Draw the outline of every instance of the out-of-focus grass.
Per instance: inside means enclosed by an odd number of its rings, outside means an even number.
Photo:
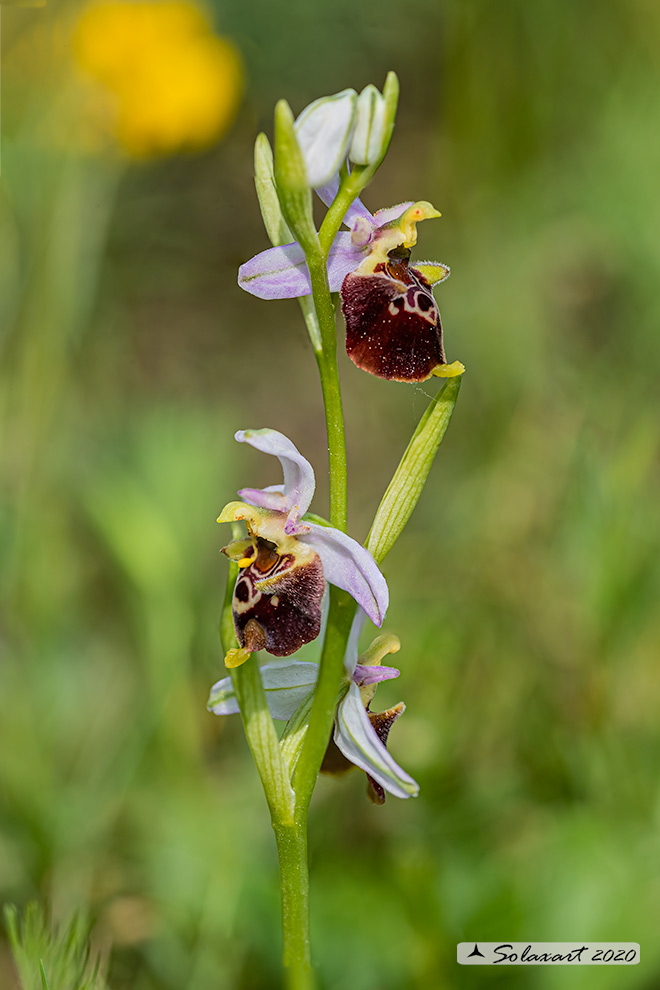
[[[9,941],[20,980],[21,990],[50,990],[53,986],[66,990],[106,990],[101,959],[91,960],[85,924],[80,916],[75,916],[63,930],[51,927],[47,914],[33,901],[27,907],[22,919],[14,905],[7,906],[4,912]]]
[[[420,230],[419,254],[450,263],[453,277],[438,289],[449,355],[468,367],[455,416],[422,501],[385,566],[393,597],[386,627],[402,639],[401,679],[378,690],[382,708],[404,697],[409,708],[391,736],[392,751],[423,785],[418,800],[369,806],[361,776],[320,783],[311,823],[313,937],[324,985],[335,990],[481,986],[481,970],[456,971],[454,942],[466,938],[641,940],[643,963],[632,969],[511,969],[488,974],[501,987],[645,990],[660,980],[654,928],[660,903],[658,672],[660,556],[657,401],[660,136],[656,124],[658,10],[655,4],[456,3],[406,12],[389,1],[371,11],[346,3],[320,11],[215,5],[218,25],[242,46],[250,89],[241,116],[226,142],[202,158],[173,160],[124,174],[113,206],[115,176],[109,167],[36,141],[49,93],[34,97],[9,49],[52,10],[6,11],[0,306],[3,324],[2,663],[0,701],[0,872],[3,900],[51,899],[56,917],[88,907],[101,945],[115,945],[108,983],[115,990],[276,987],[279,980],[279,910],[273,844],[239,725],[204,712],[208,686],[222,673],[216,629],[224,573],[215,514],[239,485],[278,481],[276,464],[232,443],[235,428],[269,425],[290,434],[318,469],[320,512],[326,495],[323,423],[314,368],[295,303],[266,304],[238,293],[235,267],[266,244],[251,186],[251,141],[281,93],[299,109],[318,94],[376,80],[393,66],[403,78],[402,108],[391,155],[365,200],[374,208],[417,196],[435,201],[445,216]],[[375,381],[342,360],[351,474],[351,526],[360,538],[431,391]],[[99,213],[112,215],[98,280],[92,270]],[[0,960],[0,984],[12,986],[10,963]]]

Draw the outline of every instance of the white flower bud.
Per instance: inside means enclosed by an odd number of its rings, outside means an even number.
[[[383,96],[374,85],[370,84],[362,90],[357,99],[357,106],[354,131],[349,153],[350,160],[357,165],[369,165],[376,164],[382,156],[386,121],[386,103]]]
[[[346,157],[352,136],[355,119],[357,95],[353,89],[346,89],[336,94],[316,100],[303,110],[295,122],[295,134],[303,156],[309,185],[314,189],[326,185],[338,171]]]

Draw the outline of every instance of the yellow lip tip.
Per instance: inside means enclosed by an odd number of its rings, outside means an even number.
[[[436,366],[432,371],[432,375],[442,378],[449,378],[461,376],[465,371],[465,366],[459,361],[455,361],[450,364],[444,364]]]
[[[224,662],[226,668],[231,669],[237,668],[247,661],[251,657],[251,652],[243,648],[234,648],[227,651]]]

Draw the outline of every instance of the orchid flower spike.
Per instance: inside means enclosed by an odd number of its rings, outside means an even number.
[[[398,638],[391,635],[379,635],[358,659],[357,645],[364,612],[359,608],[350,636],[345,659],[346,680],[344,692],[336,711],[334,735],[321,768],[325,773],[340,774],[356,766],[367,774],[368,782],[367,794],[374,803],[383,804],[386,792],[401,798],[416,796],[419,790],[418,784],[396,762],[386,748],[389,730],[406,708],[402,702],[383,712],[376,713],[369,710],[378,682],[400,676],[398,669],[381,665],[382,658],[398,651],[400,647]],[[319,668],[318,664],[290,658],[286,661],[266,664],[260,668],[269,709],[273,718],[288,721],[315,686]],[[207,708],[216,715],[238,714],[239,708],[231,678],[225,677],[212,687]]]
[[[222,551],[242,568],[234,589],[232,606],[234,626],[240,649],[227,651],[226,666],[239,666],[252,652],[264,649],[275,656],[288,656],[318,636],[321,628],[321,603],[327,581],[350,593],[377,626],[381,626],[390,600],[387,584],[370,553],[356,541],[335,528],[303,520],[316,489],[313,468],[288,438],[273,429],[237,431],[235,439],[279,458],[284,474],[284,483],[261,490],[245,488],[238,493],[244,501],[227,503],[217,522],[245,521],[248,538],[233,541]]]
[[[423,220],[441,216],[428,202],[406,203],[371,214],[357,198],[345,216],[344,223],[351,229],[338,232],[328,256],[329,290],[341,292],[342,309],[347,327],[346,345],[348,355],[356,366],[382,378],[404,382],[421,382],[432,376],[451,377],[464,373],[464,366],[459,362],[447,363],[443,343],[442,326],[432,287],[449,276],[449,267],[437,262],[410,263],[411,251],[417,241],[417,224]],[[238,281],[243,289],[262,299],[289,298],[311,295],[311,282],[303,251],[297,241],[263,251],[240,267]],[[336,175],[330,183],[316,190],[326,205],[330,205],[337,192],[339,179]]]

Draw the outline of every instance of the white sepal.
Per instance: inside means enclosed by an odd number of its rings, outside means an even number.
[[[207,704],[207,709],[214,714],[219,715],[223,715],[238,714],[240,710],[239,706],[232,683],[231,678],[227,676],[214,684],[211,689],[209,698]]]
[[[289,659],[285,661],[265,665],[260,668],[269,710],[273,718],[287,722],[299,705],[314,687],[318,674],[318,664]],[[212,687],[207,707],[215,715],[226,715],[239,713],[239,708],[230,677],[225,677]]]
[[[357,95],[353,89],[346,89],[334,95],[318,99],[305,108],[295,122],[295,134],[304,159],[308,182],[312,189],[326,185],[338,171],[345,159],[350,144],[355,118]]]
[[[382,743],[372,727],[362,701],[359,688],[355,683],[351,683],[348,692],[338,708],[335,725],[334,741],[346,758],[376,780],[387,791],[400,799],[418,795],[419,785],[396,762]]]

